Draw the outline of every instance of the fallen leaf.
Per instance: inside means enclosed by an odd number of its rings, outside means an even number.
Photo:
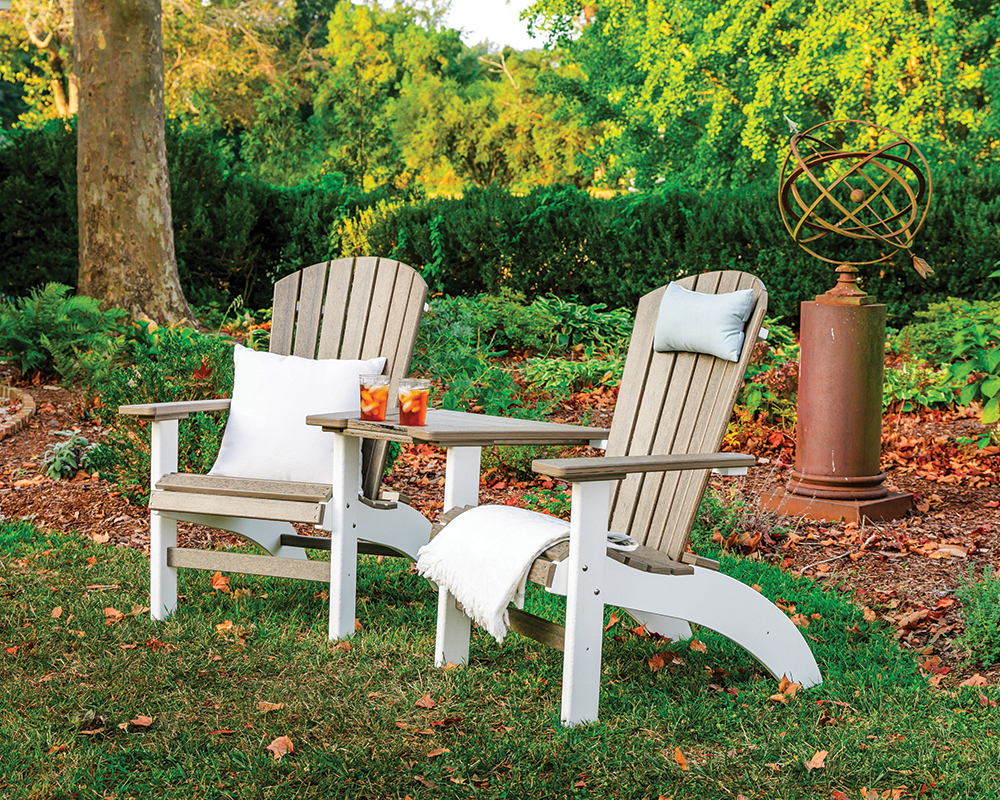
[[[792,623],[796,626],[800,628],[809,628],[810,622],[808,618],[802,614],[796,614],[790,617]]]
[[[656,672],[664,666],[664,659],[661,653],[657,653],[648,660],[648,664],[651,671]]]
[[[426,788],[433,790],[437,790],[439,785],[428,779],[421,774],[414,775],[414,780],[419,783]]]
[[[124,619],[124,614],[120,611],[112,607],[108,607],[104,609],[105,618],[105,625],[111,625],[120,622]]]
[[[451,751],[446,748],[437,748],[428,752],[427,755],[428,758],[435,758],[445,753],[450,753]]]
[[[234,734],[234,730],[223,729],[218,730],[209,731],[209,735],[230,735]]]
[[[61,606],[56,606],[51,613],[51,617],[55,619],[61,617],[63,610]]]
[[[146,640],[145,644],[147,647],[155,652],[156,650],[167,647],[167,644],[155,638],[150,638]]]
[[[284,707],[284,703],[277,703],[277,704],[264,701],[259,701],[256,705],[257,710],[265,713],[278,710]]]
[[[102,544],[110,542],[110,535],[106,534],[100,534],[96,533],[91,536],[92,541]]]
[[[989,686],[987,679],[982,676],[978,673],[975,673],[974,675],[958,684],[960,686]]]
[[[292,742],[287,736],[281,736],[276,738],[268,745],[266,749],[272,752],[274,760],[278,760],[287,754],[294,753],[294,748]]]
[[[47,751],[46,755],[61,754],[59,753],[67,752],[70,748],[66,745],[54,745]]]
[[[234,626],[232,621],[227,619],[222,623],[216,625],[215,628],[217,633],[224,633],[232,630]]]
[[[224,576],[221,572],[216,571],[211,578],[211,585],[213,590],[227,593],[231,592],[229,585],[229,577]]]
[[[815,753],[811,760],[804,762],[806,769],[810,772],[815,769],[821,769],[825,768],[825,759],[828,754],[828,751],[822,750]]]
[[[96,556],[92,556],[85,559],[86,563],[90,564],[91,565],[95,565],[97,561],[97,560]]]
[[[608,630],[615,625],[619,621],[619,617],[616,613],[612,612],[610,616],[609,621],[604,629]]]
[[[674,753],[674,758],[677,763],[682,771],[688,771],[689,769],[686,759],[679,747],[676,747]]]
[[[865,605],[863,608],[864,621],[870,624],[874,622],[878,619],[878,615],[872,609]]]
[[[333,651],[339,651],[346,652],[350,650],[352,646],[351,642],[345,640],[341,640],[334,646]]]
[[[691,649],[698,652],[705,653],[707,652],[707,646],[696,638],[690,642],[689,647]]]
[[[146,716],[139,716],[136,718],[129,721],[133,724],[138,727],[150,727],[153,723],[153,718]]]
[[[432,709],[437,705],[437,702],[431,698],[430,693],[426,693],[414,704],[419,708]]]

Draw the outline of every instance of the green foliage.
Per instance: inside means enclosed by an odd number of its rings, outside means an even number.
[[[90,389],[102,398],[101,421],[111,429],[92,458],[97,468],[116,482],[128,497],[144,503],[149,491],[149,429],[146,422],[116,412],[120,405],[207,399],[231,396],[233,376],[232,342],[216,336],[200,334],[188,328],[158,328],[151,330],[143,324],[135,326],[129,337],[122,337],[116,343],[116,351],[96,374]],[[181,471],[205,473],[215,461],[225,425],[225,413],[216,412],[193,415],[179,424],[179,467]]]
[[[612,0],[590,5],[586,22],[578,32],[580,4],[559,0],[536,0],[531,9],[534,25],[545,29],[582,66],[582,77],[562,80],[562,93],[581,100],[591,124],[600,125],[604,134],[590,155],[605,166],[605,180],[610,186],[648,188],[661,179],[680,176],[699,185],[731,185],[753,180],[770,181],[786,151],[789,134],[786,115],[805,129],[824,120],[865,119],[904,132],[940,162],[985,163],[997,161],[997,108],[982,98],[993,95],[1000,80],[1000,52],[996,45],[1000,19],[996,6],[946,0],[933,6],[886,0],[838,0],[820,5],[794,0],[760,6],[740,0],[711,3],[689,0],[667,4]]]
[[[935,408],[949,406],[955,400],[955,390],[949,370],[936,369],[923,362],[912,360],[903,360],[898,367],[888,367],[885,372],[883,386],[883,408],[909,412],[922,408]]]
[[[619,385],[624,369],[624,359],[612,356],[608,357],[597,356],[592,348],[586,348],[580,359],[574,359],[551,357],[537,357],[529,359],[524,363],[523,371],[526,380],[536,388],[555,398],[564,397],[571,393],[587,388],[602,386],[613,387]]]
[[[68,431],[55,431],[54,435],[66,437],[63,441],[49,446],[43,455],[42,466],[46,475],[53,479],[64,479],[73,475],[79,470],[84,470],[92,468],[92,458],[97,445],[90,443],[88,439],[80,434],[79,429]]]
[[[555,321],[556,344],[563,350],[579,345],[597,346],[607,351],[623,352],[627,347],[634,323],[632,312],[625,309],[607,311],[604,303],[586,305],[552,296],[536,298],[531,306],[545,313]]]
[[[77,267],[76,132],[72,127],[53,122],[42,129],[4,131],[0,143],[0,243],[4,267],[0,271],[0,293],[21,297],[33,288],[49,282],[76,285]]]
[[[934,398],[947,386],[951,392],[957,392],[957,400],[962,406],[977,402],[983,404],[982,421],[984,425],[995,425],[1000,419],[1000,301],[970,301],[950,298],[943,302],[933,303],[924,311],[918,312],[917,317],[929,320],[909,325],[896,336],[893,346],[898,351],[926,361],[933,367],[941,367],[947,369],[947,379],[943,378],[932,369],[915,369],[911,382],[917,390],[931,392]],[[985,434],[979,438],[980,447],[989,444],[991,435]]]
[[[1000,577],[990,569],[984,569],[981,579],[975,580],[974,568],[970,567],[967,578],[959,583],[955,590],[955,594],[962,603],[965,628],[960,641],[975,660],[983,666],[988,667],[1000,661]]]
[[[792,329],[768,316],[763,327],[769,331],[767,340],[757,342],[746,373],[747,377],[739,392],[734,412],[740,422],[746,424],[754,421],[789,428],[794,427],[796,416],[799,347]]]
[[[421,269],[433,292],[453,295],[498,294],[504,287],[524,294],[529,300],[550,295],[588,305],[603,303],[609,308],[635,308],[639,297],[673,279],[714,269],[741,269],[758,275],[769,289],[769,313],[789,323],[798,319],[800,303],[826,291],[836,281],[831,269],[794,246],[780,222],[773,185],[751,185],[696,193],[683,186],[665,184],[654,192],[627,194],[601,199],[570,187],[545,187],[520,196],[498,190],[468,190],[461,198],[429,198],[385,207],[354,226],[351,241],[340,238],[345,256],[384,252]],[[935,267],[936,273],[926,282],[904,264],[862,268],[865,288],[888,305],[890,322],[899,327],[926,304],[953,296],[977,297],[1000,252],[1000,168],[984,168],[969,176],[954,173],[935,185],[935,206],[921,235],[921,252]],[[848,260],[865,254],[856,246],[845,246],[843,256]],[[961,198],[964,187],[973,192],[972,200]]]
[[[570,487],[557,487],[548,489],[544,488],[530,490],[524,494],[523,499],[527,508],[565,519],[569,519],[572,502],[572,492]]]
[[[117,308],[102,313],[98,301],[88,297],[70,296],[71,287],[50,282],[43,287],[32,290],[29,295],[14,302],[3,302],[0,306],[0,352],[9,353],[23,375],[41,374],[46,375],[57,374],[66,382],[72,381],[80,371],[80,357],[84,352],[105,349],[109,337],[113,337],[121,328],[119,322],[127,313]]]

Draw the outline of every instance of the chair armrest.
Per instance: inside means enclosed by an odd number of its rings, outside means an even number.
[[[232,401],[228,398],[197,401],[184,401],[120,406],[118,410],[120,414],[136,416],[141,419],[156,421],[186,419],[191,413],[228,410]]]
[[[738,467],[748,467],[756,464],[755,456],[733,453],[712,453],[708,454],[687,454],[534,460],[531,467],[534,472],[571,482],[599,481],[620,479],[631,473],[639,473]]]

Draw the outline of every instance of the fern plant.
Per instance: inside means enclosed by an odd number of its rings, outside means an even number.
[[[10,354],[24,377],[58,374],[65,382],[72,381],[80,371],[80,356],[85,352],[102,348],[121,331],[120,320],[128,314],[119,308],[101,312],[97,299],[70,295],[71,287],[62,284],[49,283],[16,301],[0,303],[0,353]]]

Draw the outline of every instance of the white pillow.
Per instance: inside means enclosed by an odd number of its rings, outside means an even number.
[[[355,411],[360,413],[359,374],[381,374],[387,360],[383,357],[366,360],[311,359],[260,352],[236,345],[234,352],[235,375],[231,408],[218,457],[209,474],[214,475],[330,484],[333,473],[333,436],[318,427],[305,425],[305,417],[312,414]]]
[[[739,360],[745,338],[744,329],[753,309],[754,302],[752,289],[720,294],[709,294],[691,291],[671,282],[667,287],[662,298],[654,336],[654,350],[659,352],[684,351],[709,354],[734,363]]]

